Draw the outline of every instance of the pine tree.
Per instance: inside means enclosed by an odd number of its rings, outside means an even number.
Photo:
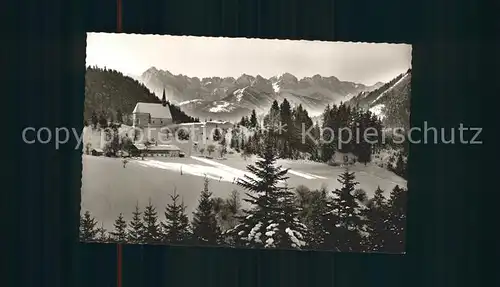
[[[91,118],[91,122],[94,129],[98,128],[97,127],[98,121],[98,117],[96,112],[95,111],[94,109],[92,112]]]
[[[156,209],[152,204],[151,198],[148,204],[145,209],[143,215],[143,222],[144,226],[143,241],[148,244],[157,243],[161,241],[161,231]]]
[[[121,148],[122,147],[120,141],[119,134],[118,125],[112,123],[110,126],[112,128],[106,130],[107,142],[104,148],[104,151],[107,156],[116,156],[118,152]]]
[[[123,124],[123,115],[120,109],[118,109],[116,113],[116,118],[117,122],[121,124],[122,122]]]
[[[254,134],[252,138],[252,150],[254,154],[259,155],[261,154],[263,150],[262,145],[263,134],[262,130],[257,130]]]
[[[322,123],[322,128],[319,134],[321,141],[320,140],[321,159],[324,163],[330,161],[336,150],[336,140],[337,134],[332,134],[331,131],[335,132],[339,131],[338,126],[335,122],[336,120],[337,106],[330,107],[328,104],[322,115],[323,120]]]
[[[219,144],[220,144],[220,154],[221,158],[224,157],[227,152],[227,146],[226,139],[226,135],[223,135],[221,140]]]
[[[266,140],[265,151],[262,158],[254,165],[248,165],[247,168],[254,176],[245,175],[243,179],[238,179],[238,185],[249,191],[246,194],[249,199],[243,199],[250,203],[252,208],[248,210],[244,210],[245,215],[241,217],[242,223],[227,233],[233,237],[235,244],[243,246],[273,248],[277,247],[282,248],[295,248],[300,249],[306,246],[305,237],[306,227],[299,220],[298,209],[294,203],[294,195],[287,186],[282,184],[286,181],[288,170],[275,165],[277,157],[274,151],[273,144],[270,140]]]
[[[230,147],[238,152],[239,152],[239,134],[237,130],[238,128],[231,130]]]
[[[98,230],[96,227],[97,223],[97,222],[94,217],[93,218],[89,211],[86,211],[83,216],[80,216],[79,236],[81,241],[92,241],[97,240]]]
[[[228,214],[227,218],[225,218],[225,222],[227,223],[227,229],[231,229],[235,227],[238,221],[238,218],[236,218],[240,215],[241,209],[241,200],[239,194],[237,190],[233,190],[230,195],[226,200],[224,205],[226,209]]]
[[[371,161],[371,145],[368,141],[371,139],[367,139],[365,132],[371,126],[369,125],[370,117],[369,112],[364,113],[356,109],[351,113],[352,120],[352,124],[351,128],[354,132],[357,138],[352,145],[353,149],[353,153],[357,156],[359,162],[366,164]]]
[[[292,145],[297,144],[296,139],[295,141],[294,135],[299,134],[294,130],[294,126],[292,120],[292,112],[290,104],[285,98],[279,108],[280,120],[279,119],[280,125],[284,128],[280,128],[278,136],[279,140],[279,149],[281,157],[286,158],[292,158],[293,151],[292,149]]]
[[[109,241],[109,239],[110,239],[106,229],[105,230],[104,226],[102,222],[101,225],[97,230],[97,239],[96,239],[98,242],[105,243]]]
[[[395,186],[391,193],[387,203],[388,206],[387,223],[389,231],[385,241],[386,243],[384,251],[392,253],[403,253],[405,250],[406,223],[407,205],[407,190],[398,186]]]
[[[300,221],[299,214],[302,210],[295,205],[295,198],[293,193],[285,182],[285,186],[277,192],[273,194],[276,199],[277,204],[273,214],[274,219],[271,219],[271,221],[267,228],[270,232],[276,232],[268,237],[266,240],[267,246],[283,249],[291,248],[298,249],[302,249],[306,247],[308,243],[307,241],[310,236],[306,225]],[[274,228],[270,227],[274,224]],[[274,242],[270,243],[270,239]]]
[[[250,121],[250,127],[255,128],[258,126],[258,122],[255,109],[253,109],[251,114]]]
[[[400,151],[397,159],[396,164],[396,165],[394,169],[394,172],[398,175],[404,178],[406,178],[406,166],[404,161],[403,156],[401,152]]]
[[[127,241],[127,224],[123,217],[122,213],[120,213],[114,224],[114,231],[110,233],[113,240],[114,241],[119,243],[123,243]]]
[[[104,112],[100,112],[102,113],[100,114],[98,122],[100,127],[104,129],[105,128],[107,128],[108,124],[108,122]]]
[[[133,212],[133,216],[131,221],[129,224],[128,237],[130,242],[133,243],[143,243],[144,225],[142,221],[142,212],[140,211],[138,203],[137,203],[135,207],[135,211]]]
[[[243,155],[248,156],[249,156],[255,153],[254,152],[253,146],[254,148],[253,141],[253,136],[250,136],[248,140],[242,148],[243,150]]]
[[[364,213],[366,218],[368,237],[365,244],[365,250],[370,251],[384,251],[385,245],[385,241],[387,237],[387,206],[386,199],[383,194],[384,191],[378,187],[375,192],[374,197],[370,200]]]
[[[324,246],[324,242],[326,231],[323,219],[323,215],[327,212],[328,202],[327,192],[326,188],[321,188],[321,189],[312,193],[310,197],[310,210],[305,221],[305,223],[309,230],[309,247],[314,250],[320,249]]]
[[[177,194],[175,188],[173,194],[170,195],[172,202],[166,206],[165,215],[166,221],[161,223],[163,230],[163,242],[167,243],[176,244],[186,243],[190,237],[190,229],[188,217],[185,213],[186,206],[181,202],[179,204],[179,194]]]
[[[193,215],[193,235],[194,239],[198,244],[203,245],[216,245],[220,243],[221,237],[221,231],[218,225],[214,208],[213,202],[211,198],[212,194],[209,190],[209,183],[208,178],[204,178],[204,187],[201,193],[198,206]]]
[[[221,134],[219,129],[216,125],[213,136],[213,140],[217,142],[221,139]]]
[[[277,131],[280,121],[280,108],[278,102],[275,100],[272,105],[268,114],[265,116],[264,121],[264,128],[268,130],[269,131]]]
[[[343,252],[361,251],[361,245],[362,237],[360,231],[362,230],[364,223],[362,219],[362,208],[355,195],[355,187],[358,183],[355,180],[355,176],[354,172],[349,172],[346,168],[345,172],[340,175],[338,180],[341,185],[341,189],[334,189],[332,198],[328,203],[328,211],[324,215],[324,222],[326,233],[324,243],[324,248],[331,250],[335,250]]]
[[[274,111],[278,113],[279,116],[280,109],[279,104],[277,100],[274,100],[270,109],[272,111]]]
[[[287,129],[288,133],[288,140],[292,148],[292,152],[297,151],[309,153],[313,156],[316,151],[316,144],[314,139],[318,139],[319,135],[319,126],[315,128],[312,120],[309,116],[307,111],[301,106],[303,105],[298,105],[293,109],[292,114],[292,121],[289,125],[291,126]],[[302,139],[300,135],[305,135],[305,132],[311,130],[310,135],[311,133],[312,138],[308,136]]]
[[[240,140],[240,144],[238,148],[239,151],[240,149],[240,151],[245,149],[246,144],[246,140],[245,140],[244,136],[241,136]]]
[[[239,124],[241,125],[239,126],[248,127],[249,123],[249,121],[247,117],[243,116]]]

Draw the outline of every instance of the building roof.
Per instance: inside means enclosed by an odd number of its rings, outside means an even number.
[[[160,103],[148,103],[138,102],[135,107],[133,111],[133,113],[144,113],[148,114],[153,118],[157,118],[170,119],[172,118],[169,106],[164,106]]]
[[[149,150],[152,151],[180,151],[180,148],[174,145],[157,145],[153,144],[149,146]],[[134,145],[137,149],[141,150],[144,150],[145,148],[144,144],[136,144]]]

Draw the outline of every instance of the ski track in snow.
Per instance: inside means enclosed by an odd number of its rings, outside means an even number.
[[[234,183],[239,178],[244,178],[246,174],[247,177],[255,178],[254,174],[231,167],[221,163],[201,157],[191,156],[191,158],[207,165],[189,164],[174,162],[168,162],[149,159],[132,161],[132,162],[144,167],[148,167],[157,168],[170,171],[178,172],[184,174],[205,177],[216,180]],[[303,172],[301,172],[294,170],[288,170],[289,173],[309,180],[328,179],[325,177]]]
[[[193,156],[191,158],[205,164],[189,164],[174,162],[168,162],[149,159],[143,160],[134,160],[129,163],[134,163],[144,167],[155,168],[182,173],[182,174],[206,177],[210,179],[232,183],[236,183],[239,178],[244,178],[246,176],[256,179],[254,175],[248,172],[235,168],[226,165],[209,159]],[[288,173],[308,180],[329,179],[326,177],[289,169]],[[396,182],[387,178],[382,177],[366,171],[360,170],[356,170],[357,173],[368,175],[383,180],[388,181],[396,185],[405,185],[401,182]]]
[[[238,178],[242,178],[246,175],[252,178],[256,178],[253,174],[225,165],[215,161],[204,158],[193,156],[191,156],[192,159],[208,164],[212,166],[211,168],[215,168],[216,170],[220,170],[228,173],[233,175],[234,177]]]
[[[215,161],[209,160],[208,159],[191,156],[194,159],[215,166],[224,170],[226,170],[229,172],[234,172],[237,174],[241,174],[241,177],[245,174],[249,176],[254,177],[253,175],[247,172],[242,171],[238,169],[234,168],[228,166]],[[325,177],[319,176],[307,173],[297,171],[289,169],[288,173],[307,179],[328,179]]]
[[[187,164],[167,162],[152,160],[147,160],[143,161],[134,161],[139,165],[145,167],[150,167],[162,169],[172,171],[178,172],[184,174],[205,177],[205,176],[210,179],[224,181],[229,182],[233,182],[235,178],[234,174],[228,173],[227,171],[221,170],[211,166],[198,165],[192,164]]]
[[[293,170],[289,170],[288,173],[292,174],[308,179],[327,179],[326,177],[310,174],[311,173],[300,172]]]

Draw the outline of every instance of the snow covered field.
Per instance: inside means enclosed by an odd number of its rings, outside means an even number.
[[[162,219],[165,205],[170,202],[170,194],[175,188],[182,198],[187,207],[186,211],[190,217],[198,203],[199,195],[203,187],[203,179],[205,175],[210,179],[210,190],[214,196],[226,198],[234,188],[244,197],[244,191],[234,183],[237,178],[246,174],[246,165],[255,162],[255,157],[245,160],[238,155],[229,155],[226,160],[208,159],[197,156],[182,158],[147,158],[143,160],[130,160],[124,169],[121,159],[83,155],[82,190],[82,211],[89,210],[96,219],[103,223],[105,228],[110,229],[119,213],[123,213],[124,220],[130,220],[136,203],[143,209],[150,199],[157,209],[159,215]],[[331,190],[339,186],[337,179],[339,174],[343,172],[343,168],[330,166],[321,163],[284,160],[278,160],[278,164],[290,169],[288,183],[291,188],[302,184],[313,190],[325,185]],[[371,164],[367,165],[357,164],[350,169],[356,172],[356,179],[360,184],[356,187],[364,189],[369,197],[373,196],[375,190],[379,185],[388,194],[396,184],[406,188],[406,181],[391,172]]]

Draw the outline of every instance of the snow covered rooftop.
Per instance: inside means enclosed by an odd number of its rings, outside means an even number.
[[[138,102],[135,107],[133,111],[133,113],[143,113],[148,114],[153,118],[171,119],[172,118],[169,106],[164,106],[160,103],[148,103]]]

